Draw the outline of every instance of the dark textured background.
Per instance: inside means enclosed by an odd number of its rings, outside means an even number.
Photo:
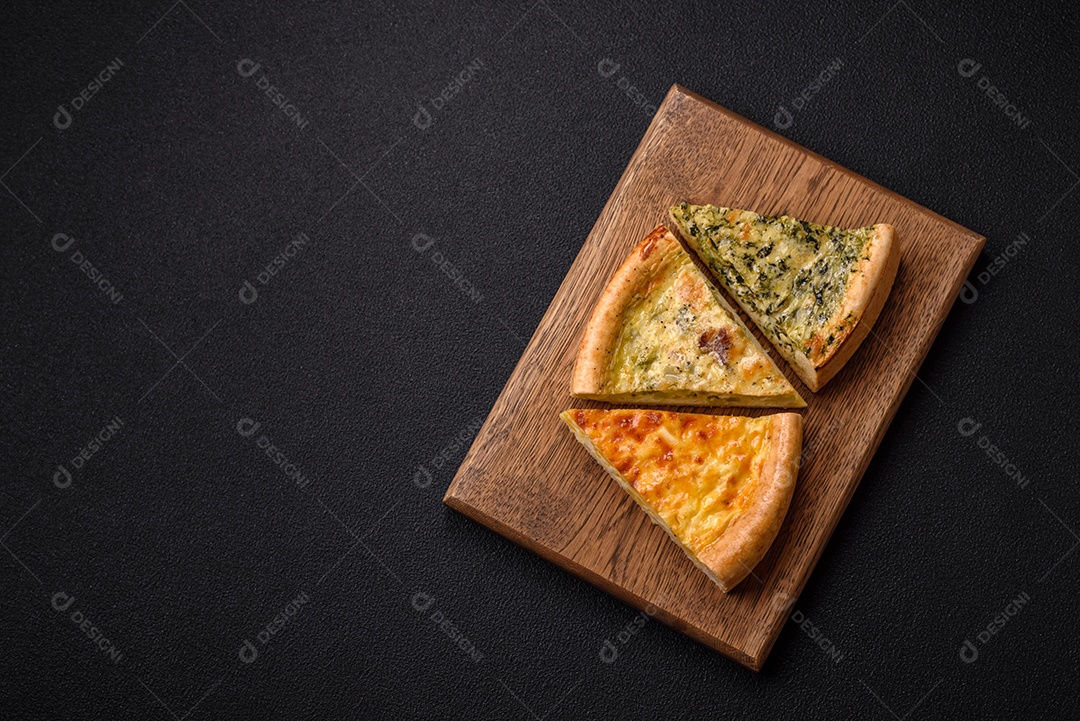
[[[1080,502],[1076,490],[1077,210],[1076,9],[1003,2],[993,11],[937,8],[920,0],[763,9],[756,1],[702,6],[638,3],[595,8],[564,1],[470,5],[212,3],[168,0],[123,8],[3,9],[2,310],[3,485],[0,500],[0,718],[436,717],[523,718],[683,715],[687,717],[1020,717],[1076,706]],[[476,426],[489,409],[670,84],[676,81],[766,126],[834,59],[843,63],[782,134],[988,237],[976,274],[1012,245],[1013,258],[984,284],[973,274],[976,301],[956,304],[802,596],[788,622],[762,674],[755,674],[629,608],[442,506],[440,500]],[[124,65],[61,131],[52,118],[115,57]],[[463,71],[472,79],[420,130],[412,118]],[[309,122],[299,129],[256,87],[261,74],[280,88]],[[311,240],[266,286],[256,276],[300,232]],[[71,460],[115,416],[124,427],[76,471]],[[1021,128],[978,89],[984,75],[1031,121]],[[311,482],[301,489],[256,444],[264,434]],[[77,250],[123,294],[116,305],[70,260]],[[257,636],[296,597],[308,599],[264,645]],[[86,617],[122,655],[115,663],[77,625]],[[475,302],[432,261],[442,258],[482,296]],[[984,631],[1022,593],[1029,599],[993,636]],[[260,289],[252,305],[237,299],[245,279]],[[57,232],[76,239],[63,254],[49,245]],[[621,650],[611,665],[598,656],[606,639]],[[241,417],[262,423],[252,437],[236,432]],[[236,68],[244,57],[263,65],[247,79]],[[238,658],[245,638],[259,650],[252,664]],[[53,484],[58,464],[73,472],[68,488]],[[957,68],[966,57],[982,64],[968,79]],[[979,650],[974,663],[960,659],[965,639]],[[620,63],[616,76],[600,77],[602,59]],[[982,424],[971,437],[957,431],[963,418]],[[422,253],[411,242],[420,232],[434,240]],[[1000,463],[978,447],[999,447]]]

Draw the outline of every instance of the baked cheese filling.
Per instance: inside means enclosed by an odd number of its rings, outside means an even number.
[[[793,392],[791,386],[747,333],[732,317],[717,298],[714,290],[686,253],[678,248],[643,296],[639,295],[626,310],[612,355],[604,391],[612,394],[637,392],[692,393],[727,391],[733,393],[760,395],[776,395]]]
[[[842,340],[842,331],[858,318],[840,318],[838,325],[828,325],[840,308],[848,288],[862,260],[868,260],[866,252],[875,232],[874,226],[849,230],[800,221],[786,216],[772,217],[746,211],[708,205],[692,205],[685,202],[672,208],[670,212],[687,242],[734,296],[757,317],[763,329],[774,341],[815,360],[826,356],[833,343]],[[816,342],[814,337],[828,326],[831,330]]]
[[[616,471],[635,501],[663,523],[685,549],[698,557],[722,536],[731,523],[741,515],[750,499],[768,453],[772,424],[771,417],[715,416],[654,411],[590,409],[566,411],[563,415],[568,424],[587,437],[598,460]]]

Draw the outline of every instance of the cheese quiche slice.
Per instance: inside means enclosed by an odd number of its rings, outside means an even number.
[[[880,224],[854,229],[844,229],[804,222],[787,216],[771,217],[744,210],[685,203],[670,208],[670,219],[687,243],[765,334],[811,390],[817,391],[840,370],[870,331],[890,291],[899,264],[899,250],[892,225]]]
[[[668,229],[659,225],[632,252],[604,289],[584,333],[571,382],[572,396],[612,402],[635,402],[684,405],[804,407],[804,401]]]
[[[775,538],[788,509],[798,470],[802,433],[802,417],[794,413],[783,413],[756,418],[624,409],[565,410],[560,416],[587,450],[712,581],[727,593],[747,576],[765,554]]]

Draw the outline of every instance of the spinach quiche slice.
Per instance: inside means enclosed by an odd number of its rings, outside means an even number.
[[[798,470],[802,441],[802,417],[795,413],[782,413],[756,418],[624,409],[565,410],[560,416],[589,453],[715,584],[727,593],[748,575],[767,552],[779,530],[791,501]]]
[[[585,331],[577,357],[571,383],[571,392],[575,397],[614,402],[638,402],[682,405],[804,407],[803,400],[667,228],[659,225],[632,252],[604,289]]]
[[[801,221],[787,216],[768,217],[747,210],[683,203],[671,208],[668,216],[683,238],[775,346],[811,390],[817,391],[840,370],[870,331],[890,291],[899,264],[899,248],[892,225],[880,224],[854,229],[844,229]]]

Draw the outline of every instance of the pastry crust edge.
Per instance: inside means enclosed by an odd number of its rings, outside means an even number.
[[[633,487],[598,450],[594,442],[577,424],[572,415],[576,409],[569,409],[559,416],[590,455],[627,493],[705,575],[725,593],[729,592],[748,575],[764,557],[778,534],[791,502],[801,457],[803,420],[800,414],[787,412],[767,416],[773,423],[769,450],[746,510],[728,527],[720,538],[699,555],[687,548],[672,530],[640,496]]]
[[[876,224],[868,259],[863,261],[847,290],[840,308],[825,328],[831,328],[851,315],[855,316],[854,324],[848,326],[832,350],[814,364],[811,378],[804,380],[813,391],[817,391],[840,371],[869,334],[891,292],[899,266],[899,245],[894,227],[888,224]]]
[[[817,392],[842,369],[868,334],[881,311],[893,285],[899,264],[899,247],[894,227],[888,224],[874,224],[875,232],[870,244],[869,255],[858,267],[856,277],[848,287],[840,307],[825,326],[825,333],[851,315],[856,315],[854,322],[847,326],[831,350],[816,363],[799,349],[788,349],[765,334],[774,348],[789,364],[811,391]],[[686,236],[673,212],[669,210],[667,219],[691,249],[695,248],[695,241]],[[758,327],[764,329],[765,325],[760,315],[733,296],[738,304]]]
[[[736,518],[719,539],[701,553],[698,558],[711,570],[711,577],[723,591],[728,592],[743,580],[764,557],[778,534],[789,508],[797,478],[802,446],[803,416],[793,413],[781,413],[769,416],[773,421],[768,452],[746,510]]]
[[[657,391],[627,394],[604,393],[603,386],[611,359],[611,352],[626,308],[637,293],[644,291],[663,265],[671,259],[671,253],[684,250],[673,232],[662,224],[656,227],[633,250],[608,282],[595,306],[580,343],[571,378],[570,392],[573,397],[617,403],[648,403],[685,406],[803,408],[807,404],[735,311],[706,276],[705,281],[711,288],[713,295],[760,353],[771,363],[775,372],[788,383],[791,392],[774,395],[753,396],[736,394],[698,393],[684,395]],[[717,396],[718,400],[710,401],[707,396]]]
[[[616,335],[621,327],[621,318],[630,301],[654,276],[657,270],[668,260],[673,247],[681,247],[673,234],[665,226],[659,225],[635,247],[607,284],[595,306],[582,338],[571,379],[571,395],[583,397],[601,393]]]

